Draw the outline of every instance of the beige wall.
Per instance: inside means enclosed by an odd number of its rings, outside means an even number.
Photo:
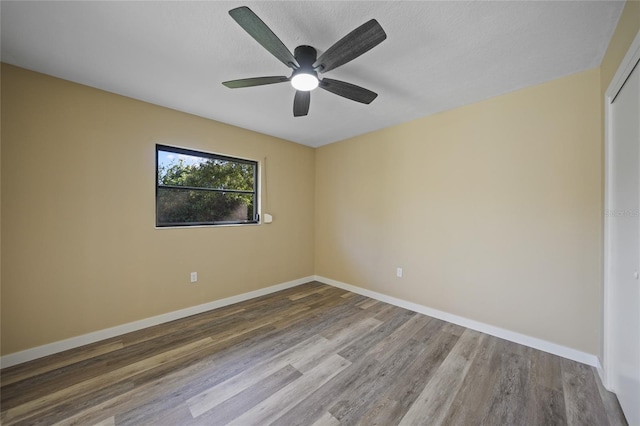
[[[314,274],[314,149],[10,66],[2,65],[2,354],[7,354],[59,340],[308,276]],[[155,142],[260,160],[267,156],[269,211],[275,218],[270,225],[184,229],[154,229]],[[198,271],[198,284],[189,284],[189,272]]]
[[[599,345],[600,271],[601,169],[600,73],[595,69],[471,105],[319,148],[316,154],[316,274],[464,317],[595,354]],[[404,267],[404,278],[395,278],[396,267]]]

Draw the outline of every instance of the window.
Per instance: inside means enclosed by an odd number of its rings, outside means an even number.
[[[257,162],[168,146],[156,145],[156,227],[258,223],[257,205],[258,171]]]

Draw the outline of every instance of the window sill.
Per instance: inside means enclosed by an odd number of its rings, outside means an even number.
[[[264,222],[256,222],[254,223],[249,223],[227,224],[205,225],[197,225],[175,226],[155,226],[154,228],[158,230],[169,229],[181,229],[204,228],[210,228],[233,227],[256,226],[262,225]]]

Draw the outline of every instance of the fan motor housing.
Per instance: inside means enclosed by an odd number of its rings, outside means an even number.
[[[316,49],[311,46],[306,45],[302,45],[295,48],[294,52],[294,56],[301,68],[312,68],[313,63],[317,60],[317,53]]]

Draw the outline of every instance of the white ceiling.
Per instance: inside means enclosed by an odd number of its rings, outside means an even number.
[[[244,1],[222,2],[151,1],[141,2],[19,2],[1,1],[2,58],[4,62],[123,95],[315,147],[446,110],[595,67],[600,64],[623,7],[623,1],[433,1],[411,2],[365,1],[339,2],[332,1],[286,2]],[[227,14],[230,9],[244,5],[249,6],[292,51],[297,45],[310,44],[321,53],[353,29],[372,18],[376,18],[389,36],[383,43],[348,64],[327,73],[327,77],[346,81],[378,92],[378,97],[370,106],[357,103],[321,90],[312,91],[309,116],[294,118],[292,112],[294,90],[288,83],[241,89],[227,89],[221,81],[259,76],[290,75],[290,70],[260,46]]]

